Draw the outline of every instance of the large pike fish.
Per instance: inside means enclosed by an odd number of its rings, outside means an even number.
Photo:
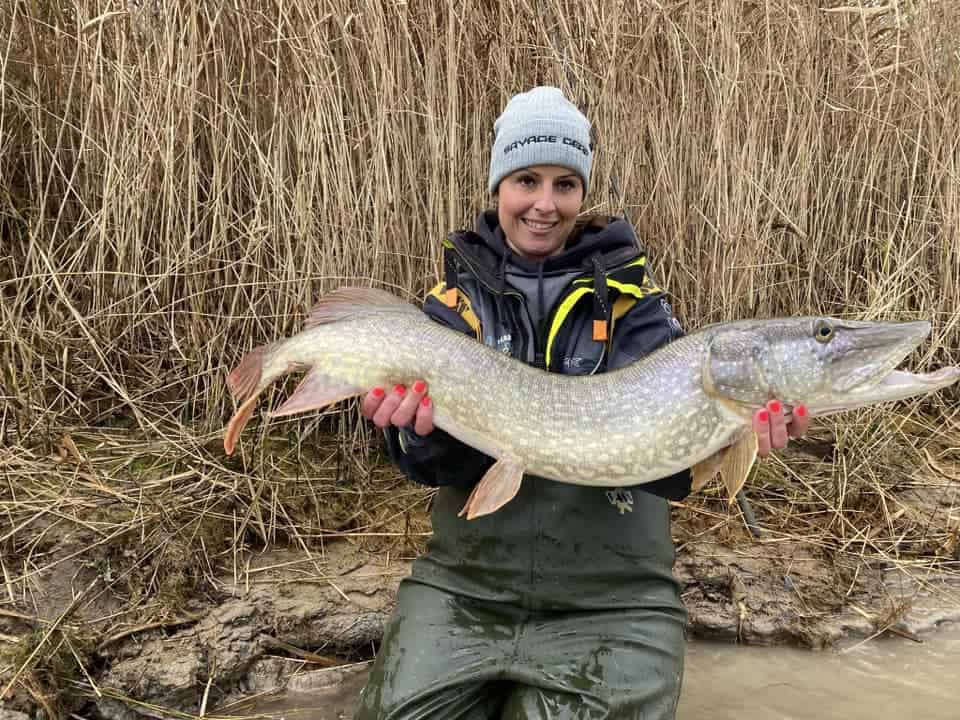
[[[627,367],[595,376],[569,377],[536,369],[430,320],[417,308],[382,290],[347,288],[330,293],[313,309],[300,333],[248,352],[227,379],[239,407],[227,426],[223,447],[231,455],[262,391],[280,377],[295,371],[308,371],[294,393],[271,416],[285,416],[317,409],[366,392],[372,387],[426,380],[434,403],[434,425],[498,460],[475,487],[462,512],[468,519],[493,512],[514,497],[525,473],[574,484],[615,487],[642,484],[692,467],[696,490],[720,472],[732,498],[740,489],[757,455],[756,435],[751,430],[753,412],[775,397],[789,406],[804,403],[813,417],[932,392],[960,380],[960,367],[949,367],[924,375],[894,369],[930,333],[929,322],[869,322],[813,317],[739,321],[712,325],[677,340]]]

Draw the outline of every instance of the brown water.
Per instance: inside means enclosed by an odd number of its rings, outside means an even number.
[[[925,637],[922,645],[901,639],[882,639],[848,647],[844,650],[815,652],[783,647],[752,647],[694,642],[688,646],[684,683],[677,720],[819,720],[837,718],[845,720],[898,720],[908,713],[925,720],[958,720],[960,716],[960,627],[953,627]],[[249,711],[249,716],[274,720],[349,720],[355,698],[364,684],[365,668],[348,673],[324,671],[313,672],[319,686],[325,684],[324,673],[330,678],[345,676],[339,683],[308,692],[288,693],[284,698],[270,700]]]
[[[678,720],[747,720],[809,720],[829,718],[848,720],[883,720],[908,717],[908,713],[925,720],[958,720],[960,716],[960,629],[952,629],[935,636],[925,637],[922,645],[899,639],[874,641],[843,652],[814,652],[784,648],[738,647],[697,643],[690,645]]]

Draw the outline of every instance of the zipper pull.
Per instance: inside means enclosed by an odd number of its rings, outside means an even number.
[[[604,342],[608,340],[608,324],[606,320],[593,320],[593,341]]]
[[[593,340],[599,342],[606,342],[608,337],[609,294],[606,279],[599,257],[594,256],[592,260],[594,268],[593,309]]]

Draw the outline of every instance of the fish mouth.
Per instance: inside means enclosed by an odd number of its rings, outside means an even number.
[[[898,401],[909,397],[931,393],[948,386],[960,380],[960,367],[945,367],[930,373],[915,373],[899,370],[893,370],[876,382],[863,384],[851,391],[843,398],[834,403],[818,404],[808,408],[812,416],[820,417],[878,403]]]
[[[931,393],[960,380],[960,367],[946,367],[931,373],[915,373],[896,369],[923,341],[931,332],[931,324],[926,321],[880,323],[851,321],[837,324],[835,329],[844,350],[832,361],[834,379],[830,393],[817,401],[812,401],[807,405],[812,416],[823,416],[870,405],[901,400],[913,396]]]
[[[842,394],[864,392],[884,384],[902,361],[929,335],[932,326],[926,321],[894,323],[850,322],[837,326],[837,332],[846,335],[847,348],[833,362],[835,378],[833,385],[834,392]]]

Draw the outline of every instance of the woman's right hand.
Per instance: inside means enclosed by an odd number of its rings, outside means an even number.
[[[418,379],[409,389],[402,385],[396,385],[388,394],[383,387],[374,387],[364,398],[361,405],[361,411],[364,417],[370,420],[381,429],[391,426],[412,428],[417,435],[426,435],[433,431],[433,406],[427,391],[427,383]]]

